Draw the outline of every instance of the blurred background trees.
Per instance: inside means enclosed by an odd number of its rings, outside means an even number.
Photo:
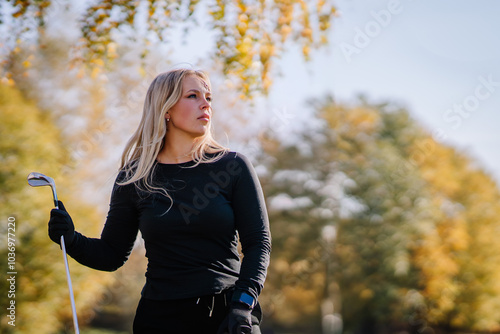
[[[16,220],[16,269],[18,273],[16,281],[16,328],[7,324],[8,319],[3,307],[1,322],[3,333],[52,333],[70,325],[72,321],[64,268],[60,248],[47,238],[47,225],[49,209],[53,206],[50,190],[41,188],[35,189],[26,186],[26,176],[33,170],[41,170],[55,178],[59,197],[67,202],[67,208],[77,221],[93,222],[99,219],[96,210],[78,198],[77,182],[63,175],[60,168],[69,161],[68,150],[63,141],[59,130],[54,124],[50,114],[41,112],[35,104],[26,100],[17,88],[2,85],[0,89],[0,112],[2,120],[0,127],[2,138],[0,149],[2,162],[0,176],[2,206],[0,210],[3,220],[13,216]],[[106,285],[113,281],[112,276],[90,271],[78,266],[72,260],[72,275],[75,288],[75,297],[82,321],[93,315],[92,307],[101,297]],[[7,223],[1,227],[2,238],[0,242],[2,257],[7,260]],[[1,294],[0,301],[4,306],[9,302],[7,294],[8,289],[7,280],[2,280],[0,287],[5,293]],[[82,224],[82,229],[93,234],[98,232],[96,224]],[[2,260],[1,265],[3,273],[8,272],[7,261]]]
[[[305,59],[311,56],[311,50],[324,44],[336,10],[330,1],[187,1],[180,2],[100,0],[82,9],[70,1],[2,1],[2,48],[2,79],[0,87],[0,178],[3,222],[14,216],[17,222],[18,324],[14,329],[6,324],[5,307],[0,310],[2,333],[70,333],[72,324],[60,249],[47,238],[46,225],[52,203],[49,190],[27,188],[26,177],[34,169],[55,178],[60,199],[64,201],[80,232],[97,237],[102,228],[121,150],[139,121],[145,91],[156,74],[173,66],[170,58],[182,37],[188,39],[194,29],[211,30],[215,44],[202,67],[209,70],[213,81],[218,134],[223,143],[225,133],[231,138],[230,145],[253,158],[267,198],[273,238],[272,262],[261,302],[266,312],[263,333],[434,333],[458,330],[492,332],[500,330],[500,284],[500,249],[495,237],[500,227],[499,187],[470,157],[435,140],[405,109],[394,103],[372,103],[361,97],[349,105],[326,95],[307,102],[311,116],[298,132],[280,131],[290,125],[282,118],[252,120],[270,88],[277,60],[288,47],[299,47]],[[141,240],[126,265],[115,273],[97,272],[70,262],[82,333],[128,333],[144,279],[145,261]],[[6,224],[1,225],[0,255],[6,259]],[[7,305],[7,295],[0,293],[0,304]],[[7,291],[7,281],[1,280],[0,291]],[[0,262],[5,274],[7,263]]]
[[[500,228],[497,217],[499,193],[497,185],[467,157],[453,149],[437,142],[403,109],[393,104],[371,105],[362,99],[355,105],[342,105],[327,97],[313,103],[317,116],[325,122],[323,128],[312,137],[308,132],[300,141],[302,149],[273,142],[266,143],[262,162],[267,167],[262,179],[269,204],[274,246],[268,284],[264,293],[264,302],[271,310],[271,318],[277,326],[304,333],[313,328],[320,333],[321,300],[330,299],[333,304],[333,314],[342,314],[345,333],[390,333],[405,330],[417,333],[463,329],[479,331],[497,331],[500,319],[495,311],[499,298],[497,278],[500,267],[494,268],[499,251],[494,232]],[[331,226],[335,229],[334,239],[327,242],[321,232]]]

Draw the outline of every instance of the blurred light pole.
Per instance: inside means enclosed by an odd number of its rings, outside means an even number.
[[[324,249],[325,275],[325,280],[323,297],[323,301],[321,306],[322,316],[322,334],[342,334],[342,319],[339,313],[335,312],[334,301],[330,292],[330,281],[331,277],[330,273],[331,269],[331,257],[332,249],[336,239],[336,228],[332,225],[325,225],[322,230],[322,242]]]

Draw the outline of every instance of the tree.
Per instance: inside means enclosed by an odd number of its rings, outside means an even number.
[[[212,33],[205,37],[214,41],[211,57],[222,64],[223,73],[236,81],[245,96],[258,92],[267,92],[271,84],[271,71],[275,60],[279,58],[289,46],[295,44],[302,48],[302,54],[308,60],[312,49],[328,43],[328,35],[335,12],[332,0],[252,1],[235,0],[191,1],[162,1],[146,0],[140,1],[100,0],[87,7],[79,22],[81,33],[81,44],[75,45],[76,54],[75,60],[87,63],[94,68],[103,68],[109,59],[116,58],[120,37],[124,35],[130,40],[138,38],[144,40],[143,58],[147,53],[149,48],[158,46],[158,42],[170,42],[175,34],[181,34],[181,28],[185,37],[194,27],[201,26]],[[4,24],[11,19],[13,26],[21,27],[13,36],[14,41],[20,40],[36,30],[43,34],[44,28],[48,23],[47,16],[55,1],[9,1],[14,9],[11,17],[3,19]],[[11,41],[11,45],[14,51],[16,43]]]
[[[267,199],[273,245],[272,257],[265,289],[261,298],[275,327],[302,332],[314,329],[319,330],[320,320],[320,301],[325,298],[330,285],[325,281],[325,271],[329,255],[332,251],[331,246],[323,240],[321,231],[324,227],[331,225],[335,218],[336,203],[332,201],[326,190],[330,187],[337,187],[338,183],[334,176],[336,169],[331,157],[331,151],[325,150],[329,143],[315,142],[317,138],[305,135],[301,137],[302,148],[282,144],[271,137],[263,139],[264,155],[259,158],[261,166],[265,166],[266,172],[260,177]]]
[[[427,322],[450,328],[464,328],[479,331],[497,331],[500,327],[500,318],[494,310],[500,306],[500,292],[497,284],[500,272],[499,260],[500,248],[495,236],[500,224],[497,219],[499,212],[499,190],[493,179],[478,167],[471,159],[451,148],[437,144],[428,136],[424,136],[413,143],[411,148],[423,177],[432,196],[432,223],[434,228],[428,229],[421,241],[422,246],[417,249],[415,261],[422,271],[425,281],[422,285],[422,293],[427,299]]]
[[[19,320],[14,328],[7,324],[6,307],[0,311],[2,328],[8,333],[51,333],[66,326],[70,326],[72,319],[63,263],[60,248],[47,237],[47,223],[50,210],[53,204],[49,189],[32,189],[27,184],[26,178],[30,171],[43,172],[55,178],[58,188],[59,198],[66,202],[66,206],[75,221],[88,222],[100,221],[94,209],[81,200],[73,187],[71,174],[62,176],[61,166],[68,163],[69,156],[62,143],[60,133],[49,114],[43,113],[31,102],[25,100],[17,89],[0,84],[0,112],[2,120],[0,127],[2,138],[0,145],[0,184],[2,205],[0,209],[2,220],[7,221],[7,217],[13,217],[16,222],[15,238],[16,270],[16,316]],[[94,272],[81,266],[70,260],[73,281],[78,312],[82,325],[88,322],[92,315],[91,306],[99,299],[106,283],[112,282],[112,276]],[[7,259],[7,224],[0,228],[0,256]],[[99,226],[91,223],[82,226],[81,230],[91,233],[96,233]],[[11,299],[5,293],[0,296],[0,302],[7,306]],[[1,280],[0,287],[3,291],[8,291],[7,280]],[[1,267],[4,273],[9,272],[6,261],[1,261]]]
[[[405,315],[403,305],[406,294],[409,290],[417,287],[416,270],[411,260],[412,246],[420,233],[419,228],[416,222],[424,211],[419,202],[425,195],[425,190],[415,167],[408,169],[403,177],[395,177],[401,156],[399,147],[411,142],[418,128],[408,117],[407,112],[389,105],[370,105],[362,100],[355,106],[339,105],[327,100],[317,105],[322,117],[326,120],[334,141],[332,147],[333,155],[351,185],[345,189],[346,195],[358,201],[358,209],[349,215],[345,215],[337,217],[338,235],[335,249],[337,260],[336,278],[339,283],[342,302],[342,313],[347,332],[368,330],[388,333],[391,324],[399,324]],[[396,133],[388,125],[395,121],[403,124]]]
[[[436,141],[403,109],[391,104],[372,105],[362,99],[353,106],[335,103],[331,97],[311,103],[326,126],[316,131],[309,131],[294,145],[285,145],[275,140],[264,141],[264,156],[260,158],[265,171],[262,180],[267,197],[273,238],[273,250],[269,278],[263,295],[265,304],[270,305],[272,323],[288,329],[310,330],[320,323],[320,302],[326,295],[334,296],[334,310],[342,314],[345,333],[390,333],[404,330],[419,333],[434,330],[458,330],[497,331],[500,319],[495,311],[500,303],[498,284],[500,247],[495,239],[498,228],[499,192],[495,182],[463,154]],[[325,226],[333,226],[337,237],[329,244],[322,241],[321,232]]]

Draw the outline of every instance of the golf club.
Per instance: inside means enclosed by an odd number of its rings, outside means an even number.
[[[33,187],[50,186],[52,190],[55,208],[59,210],[55,183],[52,178],[40,173],[33,172],[28,175],[27,181],[29,185]],[[71,303],[75,333],[79,334],[79,329],[73,292],[71,279],[69,269],[69,265],[67,259],[66,249],[63,235],[61,235],[61,247],[65,264],[66,269],[66,273],[69,291]]]

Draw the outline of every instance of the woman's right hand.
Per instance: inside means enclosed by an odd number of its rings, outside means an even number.
[[[50,219],[48,225],[48,233],[51,240],[59,245],[61,241],[61,236],[64,236],[65,245],[69,246],[73,241],[75,234],[75,230],[73,222],[70,216],[66,210],[62,202],[58,200],[58,205],[59,209],[51,209]]]

